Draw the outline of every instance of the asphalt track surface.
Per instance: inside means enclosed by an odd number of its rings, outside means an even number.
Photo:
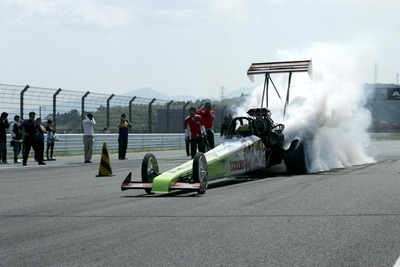
[[[282,173],[261,175],[236,179],[228,178],[211,183],[205,194],[175,192],[167,195],[147,195],[141,190],[120,191],[120,184],[131,170],[135,179],[140,180],[140,166],[144,153],[128,154],[129,160],[119,162],[116,155],[109,155],[114,176],[95,177],[99,170],[100,155],[95,156],[92,164],[83,164],[83,157],[60,158],[43,166],[37,166],[31,159],[25,167],[12,164],[0,165],[0,266],[375,266],[394,266],[400,255],[400,141],[373,142],[370,154],[376,157],[377,163],[351,167],[313,174],[292,176]],[[154,152],[159,162],[161,172],[188,160],[183,151]]]

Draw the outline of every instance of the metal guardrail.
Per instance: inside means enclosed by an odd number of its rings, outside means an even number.
[[[153,151],[181,149],[185,149],[185,143],[184,134],[129,134],[128,148],[126,152]],[[58,156],[61,155],[78,155],[83,154],[83,134],[57,134],[61,141],[55,143],[54,151],[54,155]],[[94,153],[102,153],[103,143],[107,143],[108,151],[110,153],[118,153],[118,134],[95,134],[94,137],[95,140],[94,145]],[[13,157],[13,148],[9,145],[11,137],[8,133],[7,138],[7,158],[10,163]],[[371,138],[390,136],[400,134],[386,133],[370,133]],[[219,133],[215,133],[215,145],[221,144],[223,140]],[[22,159],[22,154],[20,154],[20,159]],[[30,153],[34,153],[32,149]]]
[[[153,151],[179,149],[185,149],[185,143],[184,134],[129,134],[128,145],[127,152],[144,151]],[[83,154],[83,134],[57,134],[60,140],[55,143],[54,152],[55,155],[61,155],[65,154],[72,155],[76,155]],[[94,153],[102,153],[103,143],[107,143],[108,151],[110,153],[118,153],[118,134],[94,134]],[[10,134],[7,137],[7,154],[9,162],[13,156],[13,148],[9,145],[11,138]],[[215,142],[217,146],[222,140],[218,132],[215,135]],[[21,154],[19,158],[23,158]],[[45,151],[46,149],[46,143],[45,145]]]

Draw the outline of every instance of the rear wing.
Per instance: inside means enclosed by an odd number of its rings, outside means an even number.
[[[285,103],[284,104],[284,110],[283,115],[285,116],[287,106],[289,102],[289,94],[291,83],[291,77],[293,72],[307,72],[312,79],[312,60],[303,60],[301,61],[287,61],[279,62],[257,63],[252,63],[247,72],[249,79],[254,83],[254,75],[260,74],[264,74],[265,76],[263,95],[261,103],[261,108],[263,108],[264,102],[264,96],[265,98],[266,108],[268,108],[268,96],[269,82],[271,82],[274,87],[277,94],[282,101],[282,99],[271,78],[270,74],[277,73],[289,73],[288,84]]]
[[[312,77],[312,60],[303,60],[301,61],[290,61],[280,62],[258,63],[252,63],[248,70],[247,74],[250,80],[254,83],[254,75],[259,74],[281,73],[304,72],[308,72],[309,76]]]

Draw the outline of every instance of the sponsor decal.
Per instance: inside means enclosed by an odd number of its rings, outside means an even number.
[[[230,162],[231,168],[231,170],[232,172],[245,169],[246,167],[246,161],[244,160],[235,160],[237,161],[232,161]]]

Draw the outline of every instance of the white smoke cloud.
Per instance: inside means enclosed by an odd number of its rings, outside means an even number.
[[[283,118],[283,103],[286,97],[287,81],[287,75],[278,74],[272,77],[283,100],[278,98],[274,88],[270,84],[269,103],[269,108],[272,112],[272,117],[276,123],[284,123],[286,127],[284,132],[286,141],[289,142],[295,138],[299,138],[305,142],[309,173],[355,165],[374,162],[374,159],[367,155],[366,148],[369,143],[369,136],[367,130],[372,121],[370,112],[365,108],[367,97],[367,92],[363,90],[362,78],[357,66],[362,63],[359,60],[363,51],[352,49],[352,45],[338,45],[316,44],[305,55],[288,51],[282,51],[278,52],[279,61],[312,59],[313,76],[311,80],[306,73],[293,73],[290,91],[290,102],[287,108],[285,118]],[[263,85],[259,85],[243,106],[237,110],[237,115],[244,115],[246,110],[252,107],[260,107],[262,97]]]

